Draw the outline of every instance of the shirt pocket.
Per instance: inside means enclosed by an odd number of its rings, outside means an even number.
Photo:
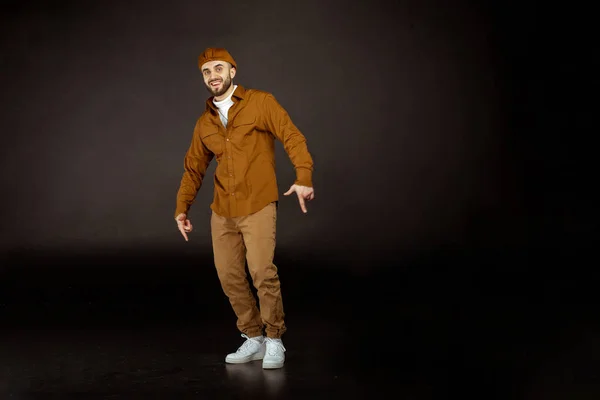
[[[216,129],[214,130],[204,130],[200,136],[202,141],[207,148],[213,153],[219,157],[223,152],[224,146],[224,137],[218,134],[218,130]]]
[[[239,115],[234,119],[233,123],[233,127],[236,128],[248,127],[252,128],[256,121],[256,116],[254,115]]]
[[[256,116],[239,115],[233,120],[232,125],[235,137],[240,138],[244,142],[246,141],[248,136],[252,134],[256,131]]]

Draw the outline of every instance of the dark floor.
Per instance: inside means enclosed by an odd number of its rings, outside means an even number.
[[[14,253],[2,259],[0,286],[0,398],[20,399],[77,397],[86,399],[179,398],[225,399],[277,398],[288,399],[358,399],[387,398],[416,400],[453,398],[553,400],[600,399],[600,332],[596,273],[580,266],[578,256],[557,251],[515,252],[444,253],[389,262],[372,260],[379,266],[361,269],[347,263],[317,262],[309,256],[292,258],[278,257],[287,316],[286,365],[282,370],[262,371],[259,361],[245,365],[225,365],[224,356],[242,343],[227,302],[220,291],[209,255],[190,254],[178,257],[165,253],[131,255],[116,251],[109,254]]]

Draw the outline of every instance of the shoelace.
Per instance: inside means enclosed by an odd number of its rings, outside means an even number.
[[[244,334],[241,335],[241,336],[247,339],[237,350],[238,352],[246,350],[250,346],[252,342],[256,343],[261,344],[260,342],[256,340],[251,338]]]
[[[268,355],[273,356],[277,355],[277,350],[279,349],[283,351],[286,351],[285,347],[283,346],[282,342],[269,338],[266,338],[266,342],[267,344],[271,343],[271,346],[267,346],[268,351]]]

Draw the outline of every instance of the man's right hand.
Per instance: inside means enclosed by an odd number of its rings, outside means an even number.
[[[193,228],[191,223],[189,219],[187,219],[187,215],[184,213],[180,213],[175,219],[177,223],[179,231],[180,231],[186,241],[188,241],[188,239],[187,232],[191,232]]]

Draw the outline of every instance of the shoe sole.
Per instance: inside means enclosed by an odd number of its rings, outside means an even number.
[[[259,354],[254,355],[247,359],[230,359],[226,358],[225,361],[226,363],[235,364],[240,364],[247,363],[253,361],[261,360],[264,358],[264,354]]]
[[[263,362],[262,368],[265,369],[278,369],[283,367],[284,366],[284,362],[278,363],[265,363]]]

